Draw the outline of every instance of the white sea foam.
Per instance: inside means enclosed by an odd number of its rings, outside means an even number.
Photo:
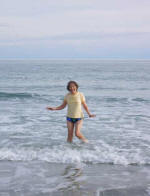
[[[131,152],[131,150],[125,150],[120,151],[120,149],[112,147],[106,144],[102,143],[101,142],[101,146],[96,146],[80,145],[62,145],[54,146],[51,148],[36,149],[30,148],[2,148],[0,151],[0,159],[3,160],[23,161],[38,160],[49,162],[62,163],[93,163],[93,164],[97,163],[118,164],[124,165],[133,164],[138,164],[136,165],[145,164],[150,164],[150,160],[149,157],[143,157],[138,150],[136,151]]]
[[[148,185],[146,192],[147,190],[148,195],[150,195],[150,183],[149,186]]]

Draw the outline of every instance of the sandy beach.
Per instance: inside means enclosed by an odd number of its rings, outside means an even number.
[[[87,195],[94,196],[148,196],[150,192],[150,183],[149,166],[142,167],[138,166],[129,166],[98,164],[94,165],[90,164],[89,165],[81,164],[60,164],[50,163],[35,161],[25,162],[0,161],[0,195],[3,196],[83,196]]]

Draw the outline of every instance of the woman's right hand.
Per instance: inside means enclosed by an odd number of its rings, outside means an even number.
[[[55,110],[55,108],[53,107],[48,107],[45,109],[51,110]]]

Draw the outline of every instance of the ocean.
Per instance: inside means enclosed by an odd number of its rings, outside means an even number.
[[[74,195],[108,196],[112,195],[117,196],[127,195],[146,196],[150,195],[150,90],[150,60],[0,60],[0,195],[5,196],[47,196]],[[79,91],[85,95],[87,105],[92,114],[96,114],[96,118],[89,118],[85,111],[82,132],[89,141],[89,144],[84,144],[75,137],[72,144],[66,143],[67,135],[66,116],[67,108],[60,111],[50,111],[45,108],[48,106],[60,106],[67,92],[66,86],[69,80],[75,80],[79,85]]]

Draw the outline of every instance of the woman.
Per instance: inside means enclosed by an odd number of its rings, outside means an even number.
[[[61,110],[63,109],[68,105],[67,119],[68,135],[67,141],[71,143],[72,142],[74,129],[75,129],[75,135],[84,142],[86,142],[87,144],[88,141],[83,135],[80,130],[81,130],[84,114],[83,116],[82,106],[82,104],[84,108],[89,116],[90,117],[94,117],[96,116],[90,113],[83,94],[84,93],[78,92],[78,84],[74,81],[69,81],[67,85],[67,89],[69,92],[65,97],[63,102],[60,106],[56,107],[47,107],[48,110]]]

